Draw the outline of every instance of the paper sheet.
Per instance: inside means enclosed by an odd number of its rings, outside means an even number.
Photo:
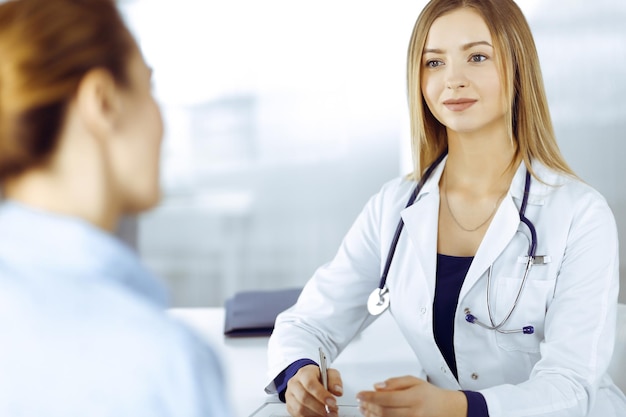
[[[287,412],[286,405],[282,403],[265,403],[249,417],[290,417],[289,413]],[[362,417],[358,406],[340,405],[339,408],[339,417]]]

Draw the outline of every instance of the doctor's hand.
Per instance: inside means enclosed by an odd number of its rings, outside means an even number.
[[[460,391],[444,390],[416,377],[404,376],[405,377],[392,378],[382,383],[374,384],[375,391],[363,391],[356,394],[360,404],[360,410],[365,417],[399,417],[410,416],[433,417],[467,417],[467,400],[464,393]]]
[[[343,392],[342,381],[339,372],[335,369],[328,369],[328,383],[329,391],[325,390],[322,384],[320,369],[315,365],[308,365],[299,369],[298,372],[288,381],[285,397],[288,412],[295,417],[338,416],[338,409],[334,395],[341,396]],[[326,406],[328,406],[329,413],[327,415]]]

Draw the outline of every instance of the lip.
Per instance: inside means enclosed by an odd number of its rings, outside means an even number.
[[[458,112],[463,111],[467,109],[478,101],[474,99],[464,98],[460,98],[458,99],[449,99],[444,101],[443,104],[447,109],[454,112]]]

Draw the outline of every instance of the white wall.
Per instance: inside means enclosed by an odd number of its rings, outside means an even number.
[[[553,0],[538,3],[530,18],[538,48],[547,91],[559,144],[566,158],[578,175],[597,189],[605,196],[615,215],[622,244],[620,249],[621,301],[626,303],[626,182],[626,76],[626,0],[597,0],[593,2],[574,0]]]

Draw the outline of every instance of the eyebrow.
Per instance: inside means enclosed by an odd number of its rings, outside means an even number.
[[[493,47],[489,42],[485,41],[475,41],[477,42],[472,42],[462,45],[460,49],[464,51],[465,51],[472,48],[476,46],[483,45],[493,48]],[[425,48],[423,52],[423,54],[431,53],[435,53],[440,54],[444,53],[444,50],[436,48]]]

